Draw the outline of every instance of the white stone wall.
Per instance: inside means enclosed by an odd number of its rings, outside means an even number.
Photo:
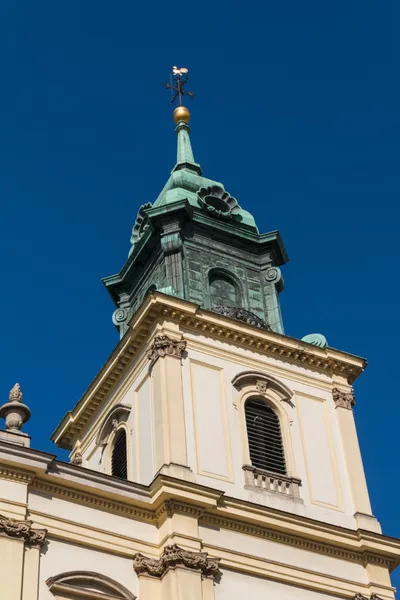
[[[317,372],[223,342],[210,340],[200,335],[186,332],[185,339],[189,341],[187,357],[182,360],[182,378],[188,463],[198,483],[225,491],[227,495],[291,512],[345,527],[355,528],[354,510],[332,392],[332,382],[328,376]],[[287,451],[292,457],[291,475],[301,478],[300,495],[303,502],[295,502],[289,497],[257,490],[245,489],[243,466],[247,441],[242,431],[243,409],[237,404],[241,394],[232,385],[233,378],[240,373],[249,370],[264,372],[278,379],[294,392],[292,403],[282,402],[281,406],[289,423]],[[129,477],[138,483],[149,484],[162,464],[156,455],[164,444],[165,429],[164,380],[156,381],[153,373],[149,373],[149,364],[142,356],[112,394],[101,411],[87,427],[88,434],[83,440],[84,467],[110,473],[109,447],[97,448],[96,435],[112,405],[121,404],[129,406],[131,411],[127,424],[129,460],[128,465]],[[138,372],[138,363],[143,364]]]
[[[328,595],[310,591],[288,585],[284,585],[258,577],[238,573],[231,571],[225,571],[220,583],[215,585],[215,600],[233,600],[273,598],[275,600],[333,600],[335,596]]]

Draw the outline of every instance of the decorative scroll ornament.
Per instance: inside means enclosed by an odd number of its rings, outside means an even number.
[[[368,598],[360,593],[356,593],[358,594],[355,594],[354,599],[355,600],[368,600]],[[372,596],[371,597],[372,599]]]
[[[237,202],[237,200],[229,195],[222,187],[216,185],[200,188],[197,194],[200,205],[217,218],[230,219],[240,211],[240,207]]]
[[[139,553],[135,555],[133,563],[134,569],[137,575],[146,574],[155,577],[162,577],[167,570],[182,566],[194,570],[200,571],[204,577],[216,577],[219,573],[219,558],[209,558],[207,553],[186,551],[175,544],[165,547],[160,560],[148,558]]]
[[[335,387],[332,391],[333,398],[336,405],[336,407],[340,407],[348,409],[352,409],[355,404],[355,397],[353,389],[351,389],[351,392],[346,393]]]
[[[322,334],[316,333],[312,334],[309,334],[303,337],[302,341],[315,346],[319,347],[324,348],[328,347],[328,343],[326,338]]]
[[[158,358],[168,356],[172,356],[181,359],[184,352],[186,348],[187,343],[184,339],[178,340],[172,339],[166,335],[159,335],[161,336],[156,336],[153,343],[146,352],[147,357],[151,362],[151,366],[156,362]]]
[[[10,537],[21,539],[28,545],[32,547],[37,547],[41,548],[45,543],[46,541],[47,529],[32,529],[32,521],[28,520],[18,520],[7,517],[3,515],[0,515],[0,532],[1,532]]]
[[[129,315],[128,310],[124,308],[119,308],[114,311],[112,318],[113,323],[117,326],[126,321]]]
[[[6,430],[23,435],[20,431],[23,424],[28,421],[31,415],[30,409],[24,404],[22,402],[23,395],[19,384],[17,382],[10,391],[9,396],[9,402],[0,407],[0,417],[4,417],[6,422]]]
[[[152,207],[152,203],[149,202],[144,204],[139,208],[135,222],[130,240],[132,247],[129,254],[131,254],[135,245],[140,239],[149,226],[148,218],[145,211]]]
[[[278,267],[269,267],[265,273],[265,279],[267,282],[275,285],[278,292],[279,292],[283,291],[284,287],[284,282],[283,277],[281,271]]]
[[[268,330],[272,330],[267,323],[255,314],[245,309],[231,306],[217,305],[219,306],[214,306],[211,310],[216,313],[225,316],[244,322],[255,327],[259,329]]]

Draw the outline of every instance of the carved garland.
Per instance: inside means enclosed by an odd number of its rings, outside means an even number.
[[[32,529],[32,521],[28,520],[18,520],[7,517],[3,515],[0,515],[0,532],[4,533],[5,535],[23,540],[28,546],[33,547],[42,548],[46,541],[47,529]]]
[[[158,358],[168,356],[172,356],[181,359],[188,343],[184,339],[178,340],[172,339],[166,335],[160,335],[156,336],[152,344],[148,349],[146,353],[147,357],[151,361],[151,366],[156,362]]]
[[[353,389],[348,393],[344,392],[337,388],[334,388],[332,391],[333,398],[336,405],[336,407],[340,407],[348,409],[352,409],[355,404],[355,398]]]
[[[169,570],[180,566],[199,571],[205,577],[216,577],[219,573],[219,558],[209,558],[207,553],[186,551],[175,544],[165,547],[162,555],[160,559],[154,559],[148,558],[140,553],[135,554],[133,563],[134,569],[137,575],[146,574],[151,576],[160,578]]]

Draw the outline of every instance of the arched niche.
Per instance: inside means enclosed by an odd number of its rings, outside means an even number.
[[[104,575],[98,573],[87,571],[71,571],[62,573],[48,579],[46,583],[50,591],[57,600],[77,599],[82,600],[136,600],[136,596],[132,594],[129,590],[114,580]]]
[[[242,307],[243,303],[243,295],[240,283],[234,275],[225,269],[214,268],[209,271],[208,276],[209,299],[210,307],[217,306],[223,306]]]

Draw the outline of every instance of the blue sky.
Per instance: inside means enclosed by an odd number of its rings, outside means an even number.
[[[399,388],[398,379],[399,297],[400,87],[399,3],[364,0],[253,2],[228,1],[193,3],[106,1],[37,2],[2,0],[0,11],[1,86],[0,91],[0,246],[3,283],[0,304],[2,318],[0,391],[4,402],[13,383],[19,381],[34,415],[25,429],[33,435],[32,446],[49,451],[56,450],[48,438],[64,413],[74,405],[119,339],[110,319],[114,307],[99,279],[119,271],[128,253],[130,232],[139,206],[156,198],[175,162],[175,137],[168,94],[160,85],[174,64],[189,67],[196,100],[191,104],[193,149],[206,175],[221,181],[242,206],[254,214],[261,232],[280,229],[291,261],[284,269],[286,288],[281,298],[286,332],[297,338],[314,331],[325,333],[330,345],[369,358],[369,367],[356,385],[356,419],[374,510],[387,534],[400,537],[398,458]],[[392,579],[400,586],[400,575]]]

